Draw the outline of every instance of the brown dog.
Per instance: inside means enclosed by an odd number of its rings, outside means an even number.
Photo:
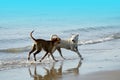
[[[50,54],[52,57],[54,61],[58,61],[56,60],[55,59],[53,55],[53,52],[56,50],[53,50],[57,48],[56,47],[60,42],[60,38],[56,38],[50,41],[49,41],[42,39],[35,39],[32,35],[33,31],[34,32],[33,30],[30,34],[31,38],[33,39],[34,43],[32,50],[30,51],[28,56],[28,60],[30,60],[30,56],[32,52],[34,55],[34,59],[36,62],[36,53],[37,55],[40,51],[41,53],[42,48],[46,53],[42,58],[40,61],[40,62],[45,58],[48,53],[50,53]],[[36,51],[34,54],[33,52],[36,50]]]

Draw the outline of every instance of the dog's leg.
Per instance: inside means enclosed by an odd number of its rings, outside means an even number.
[[[81,59],[82,61],[83,59],[77,47],[75,47],[74,52],[76,52]]]
[[[40,51],[41,50],[37,50],[33,55],[34,57],[34,61],[36,61],[36,53],[37,55]]]
[[[46,54],[41,58],[40,62],[47,56],[48,52],[46,52]]]
[[[29,75],[32,76],[33,76],[32,72],[31,71],[30,66],[29,69]]]
[[[65,59],[62,54],[61,49],[59,46],[57,49],[60,55],[63,59]]]
[[[53,59],[53,60],[57,62],[59,60],[55,60],[55,59],[52,53],[50,53],[50,54]]]
[[[28,60],[30,60],[30,56],[32,52],[33,53],[36,49],[36,45],[34,44],[31,51],[29,52],[28,56]]]
[[[50,54],[48,54],[48,59],[50,56]]]

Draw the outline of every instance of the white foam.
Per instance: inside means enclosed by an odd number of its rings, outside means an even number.
[[[79,41],[79,43],[77,44],[81,45],[92,44],[101,43],[107,41],[113,40],[114,38],[110,36],[110,37],[101,38],[99,39],[91,40],[87,40]]]

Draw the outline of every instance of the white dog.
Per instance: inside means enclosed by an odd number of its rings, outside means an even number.
[[[79,34],[76,34],[75,36],[75,34],[71,36],[72,37],[65,40],[61,39],[60,44],[58,44],[57,48],[55,50],[57,49],[61,56],[61,57],[65,59],[62,54],[61,49],[62,48],[63,48],[76,52],[81,59],[83,59],[78,49],[78,40]],[[55,38],[60,38],[56,35],[52,35],[51,38],[51,40]]]

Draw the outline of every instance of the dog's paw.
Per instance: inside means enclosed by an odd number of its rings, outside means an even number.
[[[28,60],[30,60],[30,57],[28,57]]]
[[[38,61],[41,62],[43,60]]]

